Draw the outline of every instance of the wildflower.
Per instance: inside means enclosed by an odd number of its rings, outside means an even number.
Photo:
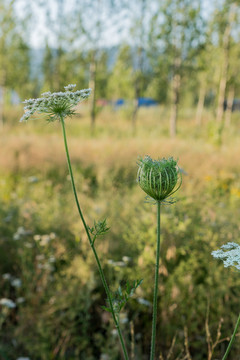
[[[22,284],[22,281],[20,279],[16,278],[11,281],[11,285],[16,288],[20,288]]]
[[[147,300],[143,298],[138,298],[137,300],[139,304],[149,307],[153,306],[152,305],[151,302],[150,302]]]
[[[17,304],[21,304],[25,302],[25,298],[23,297],[18,297],[16,300]]]
[[[140,159],[139,163],[139,167],[137,177],[137,181],[144,192],[145,192],[153,199],[161,202],[174,193],[178,190],[181,185],[181,180],[180,171],[177,166],[177,162],[171,157],[167,159],[152,160],[148,155],[144,159]]]
[[[240,270],[240,245],[237,244],[233,242],[229,242],[226,244],[221,246],[221,249],[216,250],[211,253],[213,257],[217,259],[221,259],[223,261],[224,267],[227,267],[232,266],[239,270]]]
[[[67,116],[72,116],[74,113],[74,107],[82,100],[88,98],[91,92],[91,89],[77,90],[73,91],[76,85],[71,84],[66,86],[64,92],[55,92],[53,93],[49,92],[43,93],[40,98],[33,99],[29,99],[24,101],[25,107],[24,106],[25,113],[20,120],[20,122],[26,121],[35,113],[43,113],[47,115],[47,121],[52,122],[58,120]]]
[[[16,232],[13,236],[13,240],[15,240],[16,241],[21,239],[22,237],[30,235],[32,233],[31,230],[27,230],[22,226],[18,227],[18,228]]]
[[[11,299],[3,298],[1,299],[0,300],[0,305],[4,306],[10,309],[12,309],[16,307],[16,305]]]
[[[7,273],[6,273],[2,275],[2,278],[5,280],[11,280],[11,274]]]

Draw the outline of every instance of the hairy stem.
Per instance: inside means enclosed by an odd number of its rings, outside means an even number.
[[[152,330],[151,349],[150,360],[154,360],[155,351],[156,333],[157,313],[157,309],[158,291],[158,287],[159,269],[160,249],[160,205],[161,207],[160,201],[157,201],[157,247],[156,254],[155,275],[154,293],[153,302],[153,311],[152,326]]]
[[[60,120],[62,127],[64,142],[68,166],[73,192],[79,215],[81,219],[88,238],[89,242],[94,254],[96,262],[97,262],[98,268],[103,285],[107,296],[113,319],[115,326],[116,326],[119,338],[122,348],[125,360],[129,359],[126,348],[121,331],[119,325],[119,323],[117,319],[115,314],[111,297],[110,291],[108,286],[101,266],[100,261],[95,248],[87,225],[86,224],[81,208],[79,202],[76,189],[71,163],[68,147],[64,119],[61,115]]]
[[[222,360],[226,360],[230,351],[236,335],[238,327],[240,323],[240,313],[236,323],[235,328],[230,341],[226,351],[223,358],[222,359]]]

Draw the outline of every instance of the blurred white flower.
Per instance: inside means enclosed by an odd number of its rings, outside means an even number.
[[[56,260],[54,256],[50,256],[48,260],[50,264],[51,263],[54,263]]]
[[[138,303],[142,304],[140,305],[144,305],[150,307],[151,307],[151,302],[150,302],[147,300],[143,298],[137,298]]]
[[[11,274],[7,273],[6,273],[2,275],[2,278],[5,280],[10,280],[11,278]]]
[[[29,178],[28,176],[28,182],[31,183],[35,183],[39,181],[39,179],[38,178],[34,176],[30,176]]]
[[[32,360],[28,357],[19,357],[15,360]]]
[[[25,298],[23,297],[18,297],[16,300],[17,305],[18,304],[21,304],[25,302]]]
[[[43,254],[39,254],[41,255],[37,255],[36,258],[37,261],[41,261],[45,259],[45,255]]]
[[[0,305],[5,306],[11,309],[15,308],[16,306],[16,305],[11,299],[3,298],[1,299],[0,300]]]
[[[11,284],[13,287],[20,288],[22,284],[22,283],[21,279],[15,278],[11,281]]]
[[[22,226],[18,227],[18,228],[16,232],[13,236],[13,240],[17,240],[16,241],[21,239],[21,237],[28,235],[29,235],[33,232],[31,230],[27,230]]]

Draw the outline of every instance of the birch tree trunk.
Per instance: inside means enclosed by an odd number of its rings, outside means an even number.
[[[174,68],[174,73],[172,81],[172,103],[171,107],[170,126],[170,135],[172,138],[176,136],[177,132],[177,124],[178,114],[179,100],[181,81],[181,77],[179,73],[179,70],[181,65],[181,61],[180,57],[175,59]]]
[[[228,128],[230,126],[231,122],[231,118],[233,106],[233,104],[235,92],[233,87],[232,86],[229,90],[227,101],[227,106],[225,114],[225,124]]]
[[[200,88],[199,96],[198,101],[196,113],[196,116],[195,121],[197,126],[201,126],[202,124],[202,118],[204,106],[204,104],[206,93],[206,88],[203,84]]]
[[[89,88],[93,89],[92,90],[92,94],[90,98],[90,108],[91,122],[91,127],[93,132],[95,128],[96,112],[96,77],[97,67],[96,56],[95,52],[94,52],[91,63],[90,64],[90,75]]]
[[[223,37],[223,62],[221,76],[219,87],[219,92],[217,109],[216,122],[221,123],[223,119],[224,106],[224,102],[226,94],[226,90],[228,75],[229,62],[230,46],[230,41],[231,29],[234,16],[234,7],[231,7],[231,9],[229,13],[228,22],[225,29]]]

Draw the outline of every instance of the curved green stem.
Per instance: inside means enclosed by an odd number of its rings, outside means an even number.
[[[152,326],[152,330],[151,349],[150,360],[154,360],[155,351],[156,333],[157,313],[157,309],[158,291],[158,287],[159,269],[160,249],[160,208],[161,204],[159,200],[157,203],[157,247],[156,254],[155,275],[154,293],[153,302],[153,311]]]
[[[98,267],[98,268],[103,285],[108,299],[114,323],[117,329],[118,334],[124,355],[125,360],[129,360],[126,348],[121,331],[119,325],[119,323],[117,319],[115,314],[111,297],[110,291],[105,278],[100,262],[99,258],[96,251],[87,225],[86,224],[79,202],[76,189],[71,163],[68,147],[65,127],[64,118],[60,116],[60,120],[62,127],[64,142],[66,155],[71,181],[73,191],[75,200],[77,206],[78,212],[84,226],[89,242],[94,254]]]
[[[230,341],[226,351],[223,358],[222,359],[222,360],[226,360],[230,351],[236,335],[238,327],[239,327],[240,321],[240,313],[236,323],[235,328]]]

